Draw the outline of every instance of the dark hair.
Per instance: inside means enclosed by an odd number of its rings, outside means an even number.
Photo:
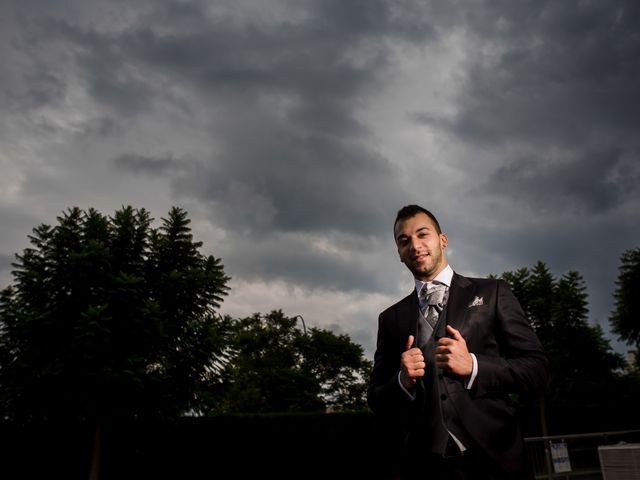
[[[393,228],[394,228],[394,237],[395,235],[395,228],[398,222],[413,217],[419,213],[423,213],[427,215],[433,222],[436,228],[436,232],[441,235],[442,231],[439,222],[433,214],[429,211],[422,207],[418,205],[408,205],[401,208],[397,213]]]

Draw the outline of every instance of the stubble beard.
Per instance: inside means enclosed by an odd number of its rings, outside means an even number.
[[[442,257],[439,251],[434,254],[429,252],[428,256],[431,260],[421,264],[415,264],[411,269],[414,276],[419,279],[424,281],[428,280],[432,280],[437,274],[440,267],[442,263]]]

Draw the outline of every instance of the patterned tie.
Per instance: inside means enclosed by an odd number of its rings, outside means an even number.
[[[425,318],[434,330],[437,323],[439,315],[442,311],[445,305],[446,301],[447,286],[444,284],[434,282],[428,290],[426,285],[421,289],[422,300],[421,305],[422,312]]]

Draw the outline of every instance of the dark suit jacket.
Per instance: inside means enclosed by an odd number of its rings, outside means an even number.
[[[483,451],[497,468],[503,470],[509,478],[525,478],[522,468],[526,465],[523,441],[515,406],[509,394],[535,394],[544,390],[548,381],[548,364],[540,343],[516,298],[504,280],[469,278],[454,273],[446,309],[446,322],[459,330],[471,353],[475,353],[478,364],[478,374],[471,389],[465,389],[465,379],[435,369],[433,358],[426,358],[427,368],[422,382],[418,382],[416,399],[412,400],[399,385],[400,357],[406,346],[409,335],[415,335],[418,315],[418,303],[415,291],[379,315],[377,344],[368,392],[369,405],[375,414],[402,429],[405,445],[401,448],[421,452],[429,451],[430,444],[429,429],[434,401],[440,401],[447,428],[469,447]],[[444,320],[436,326],[434,337],[445,333]],[[433,354],[433,349],[426,348],[425,356]]]

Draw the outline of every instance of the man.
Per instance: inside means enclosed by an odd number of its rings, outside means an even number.
[[[432,213],[416,204],[399,209],[394,225],[395,240],[400,259],[411,272],[415,280],[415,290],[379,315],[377,344],[368,392],[369,405],[378,417],[401,429],[402,437],[400,464],[401,478],[456,479],[533,479],[533,473],[528,467],[516,408],[510,394],[531,395],[544,391],[548,381],[548,364],[539,342],[518,301],[503,280],[468,278],[455,273],[449,265],[445,255],[448,239]]]

